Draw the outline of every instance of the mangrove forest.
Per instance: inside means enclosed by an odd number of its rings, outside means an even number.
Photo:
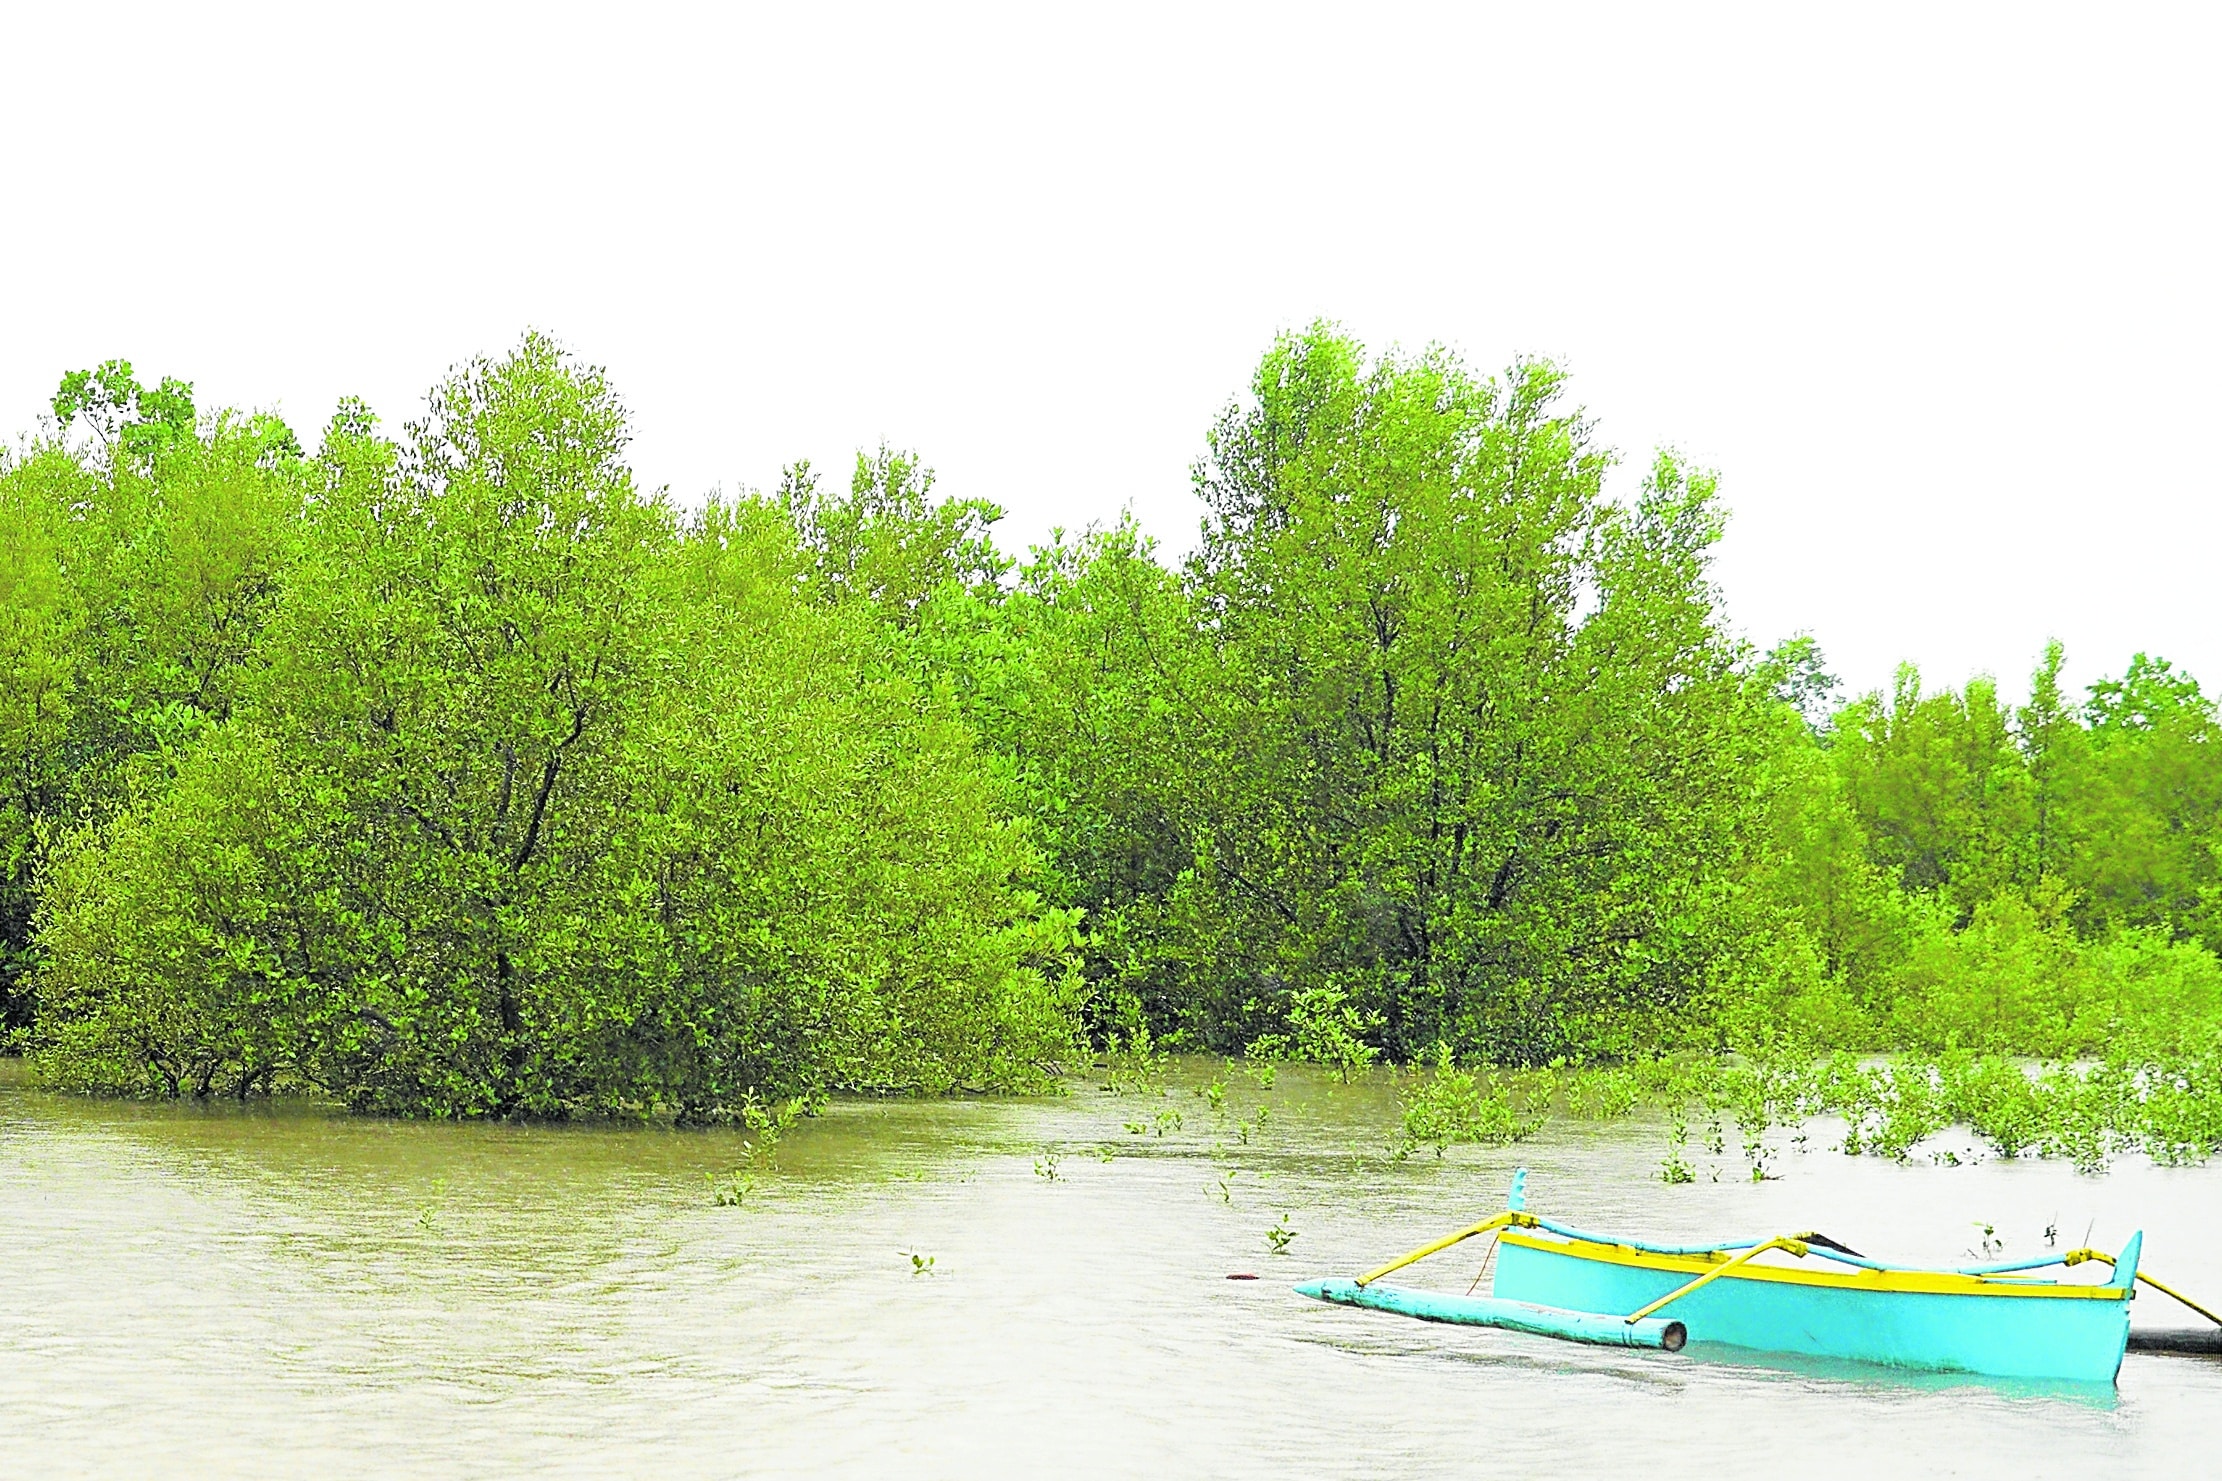
[[[627,413],[605,375],[541,336],[454,370],[403,425],[346,402],[310,445],[273,415],[202,407],[181,380],[144,385],[123,361],[65,375],[41,428],[0,457],[0,1028],[45,1085],[141,1097],[320,1095],[363,1111],[409,1116],[725,1120],[828,1091],[1027,1090],[1107,1050],[1433,1065],[1418,1140],[1484,1137],[1473,1076],[1649,1074],[1688,1063],[1799,1067],[1792,1097],[1886,1095],[2034,1142],[2069,1103],[2173,1156],[2207,1156],[2222,1131],[2222,733],[2198,682],[2152,655],[2071,694],[2059,646],[2034,643],[2026,703],[1986,678],[1935,688],[1908,664],[1886,692],[1845,695],[1808,635],[1761,650],[1734,637],[1710,565],[1726,514],[1715,476],[1667,454],[1609,495],[1616,458],[1549,362],[1482,376],[1445,351],[1379,355],[1320,325],[1276,341],[1199,446],[1200,539],[1178,560],[1115,514],[1019,555],[995,543],[996,506],[941,491],[917,454],[881,446],[839,472],[791,465],[770,490],[690,502],[638,486],[627,464]]]

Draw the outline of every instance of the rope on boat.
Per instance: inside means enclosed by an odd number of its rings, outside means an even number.
[[[1483,1278],[1487,1275],[1495,1254],[1501,1243],[1501,1239],[1493,1239],[1486,1253],[1482,1265],[1471,1283],[1466,1294],[1470,1297],[1476,1292]]]
[[[2222,1327],[2222,1317],[2140,1269],[2136,1273],[2136,1279],[2169,1296],[2186,1307]],[[2110,1267],[2116,1265],[2115,1257],[2099,1250],[2087,1248],[2069,1252],[2058,1259],[2057,1263],[2070,1266],[2090,1260],[2102,1261]]]
[[[2061,1265],[2072,1265],[2093,1257],[2112,1258],[2097,1251],[2080,1251],[2021,1260],[1952,1267],[1905,1265],[1868,1258],[1840,1243],[1813,1231],[1797,1237],[1814,1251],[1837,1263],[1884,1273],[1930,1273],[1939,1271],[1972,1276],[2010,1274]],[[1671,1245],[1585,1230],[1549,1218],[1535,1217],[1532,1225],[1568,1238],[1628,1248],[1647,1253],[1688,1257],[1748,1251],[1765,1240],[1748,1239],[1693,1245]],[[2194,1305],[2195,1309],[2222,1325],[2222,1319]]]
[[[1743,1264],[1770,1250],[1780,1249],[1802,1258],[1808,1250],[1811,1231],[1802,1234],[1780,1236],[1751,1245],[1735,1256],[1709,1269],[1692,1280],[1627,1316],[1624,1321],[1631,1326]]]
[[[1420,1247],[1354,1280],[1359,1290],[1396,1271],[1478,1235],[1508,1228],[1541,1229],[1567,1238],[1666,1256],[1731,1256],[1724,1261],[1625,1319],[1632,1324],[1765,1252],[1778,1248],[1801,1258],[1812,1252],[1838,1264],[1885,1273],[1930,1273],[1935,1267],[1906,1266],[1867,1258],[1843,1244],[1814,1231],[1756,1239],[1693,1245],[1670,1245],[1589,1231],[1525,1212],[1525,1168],[1516,1171],[1506,1211]],[[1977,1277],[2011,1274],[2056,1266],[2070,1267],[2094,1259],[2114,1267],[2116,1256],[2094,1249],[2086,1248],[2040,1258],[1946,1268],[1948,1273]],[[2221,1316],[2138,1268],[2135,1277],[2221,1327]]]
[[[1506,1227],[1539,1227],[1543,1222],[1536,1217],[1517,1210],[1509,1210],[1425,1245],[1385,1265],[1358,1277],[1353,1284],[1360,1289],[1402,1268],[1478,1235]]]

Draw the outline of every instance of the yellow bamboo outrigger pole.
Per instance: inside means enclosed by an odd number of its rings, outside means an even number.
[[[1506,1227],[1538,1228],[1537,1217],[1515,1210],[1509,1210],[1425,1245],[1389,1263],[1356,1278],[1354,1284],[1362,1288],[1396,1271],[1475,1236]]]
[[[2140,1269],[2136,1273],[2136,1279],[2169,1296],[2191,1310],[2222,1327],[2222,1317]],[[2060,1263],[2064,1266],[2072,1266],[2090,1260],[2098,1260],[2111,1267],[2116,1264],[2115,1256],[2096,1249],[2084,1248],[2063,1254]]]
[[[1811,1230],[1794,1235],[1778,1236],[1751,1246],[1626,1317],[1625,1322],[1632,1325],[1765,1252],[1779,1248],[1802,1259],[1808,1252],[1806,1241],[1815,1237]]]

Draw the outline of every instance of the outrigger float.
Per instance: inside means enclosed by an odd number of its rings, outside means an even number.
[[[1354,1280],[1317,1281],[1294,1288],[1303,1296],[1438,1321],[1496,1327],[1588,1343],[1679,1351],[1691,1340],[1764,1352],[1856,1360],[1900,1368],[2051,1380],[2113,1382],[2129,1338],[2128,1305],[2140,1280],[2222,1327],[2222,1318],[2140,1270],[2142,1235],[2134,1233],[2118,1254],[2083,1248],[2037,1259],[1946,1269],[1912,1268],[1876,1261],[1814,1231],[1696,1246],[1668,1245],[1581,1230],[1525,1210],[1525,1169],[1515,1173],[1506,1211],[1426,1245]],[[1491,1296],[1463,1296],[1382,1284],[1383,1277],[1484,1233],[1497,1235]],[[2038,1277],[2031,1272],[2093,1262],[2112,1267],[2102,1283]],[[1833,1268],[1803,1267],[1808,1256]]]

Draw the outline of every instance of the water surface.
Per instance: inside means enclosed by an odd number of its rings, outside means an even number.
[[[2093,1179],[2060,1164],[1894,1165],[1829,1152],[1825,1127],[1777,1157],[1778,1181],[1739,1182],[1740,1162],[1700,1156],[1696,1185],[1661,1185],[1659,1125],[1557,1123],[1520,1148],[1388,1159],[1395,1105],[1385,1083],[1347,1086],[1285,1070],[1269,1093],[1236,1075],[1221,1112],[1193,1092],[1211,1067],[1189,1065],[1163,1093],[1112,1095],[1090,1080],[1050,1100],[843,1101],[791,1136],[740,1208],[714,1206],[706,1182],[746,1156],[739,1137],[719,1133],[424,1125],[356,1120],[305,1107],[153,1107],[43,1096],[0,1065],[0,1471],[26,1475],[428,1476],[1031,1475],[1784,1475],[2185,1476],[2222,1455],[2222,1362],[2132,1352],[2115,1390],[2072,1389],[1592,1348],[1325,1306],[1289,1295],[1294,1280],[1351,1273],[1499,1207],[1513,1166],[1530,1166],[1531,1206],[1574,1222],[1689,1239],[1817,1227],[1883,1258],[1966,1261],[1990,1223],[2011,1257],[2084,1240],[2110,1249],[2143,1226],[2148,1269],[2198,1295],[2222,1296],[2222,1168],[2169,1170],[2128,1161]],[[1423,1282],[1464,1290],[1482,1255],[1478,1242],[1423,1266]],[[2187,1324],[2150,1293],[2134,1309],[2139,1324]],[[1297,1231],[1285,1256],[1267,1252],[1276,1225]]]

